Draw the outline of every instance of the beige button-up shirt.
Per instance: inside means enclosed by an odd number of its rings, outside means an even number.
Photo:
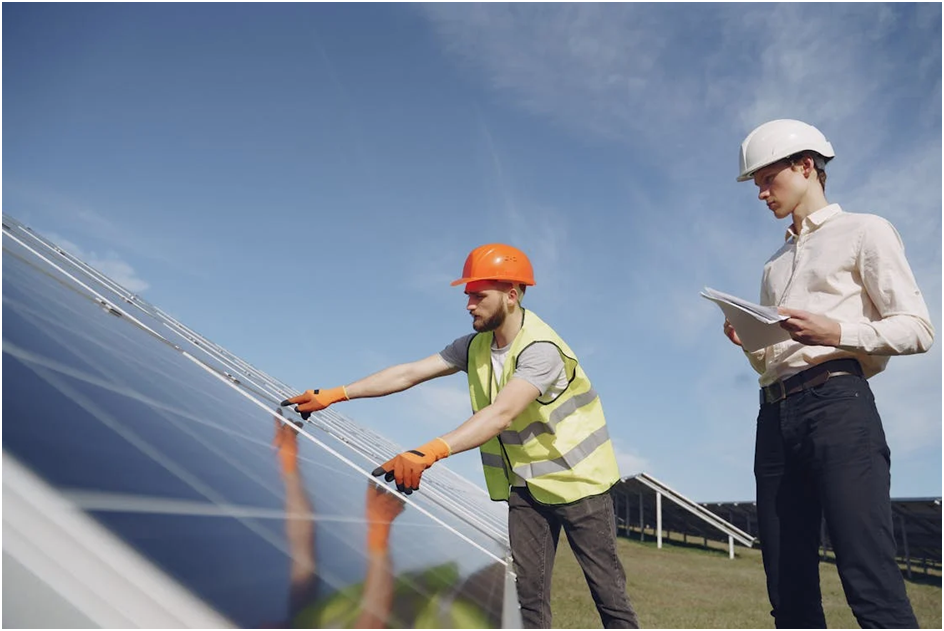
[[[752,366],[760,375],[759,384],[765,386],[827,360],[851,357],[859,360],[867,378],[885,370],[889,356],[925,352],[932,345],[934,334],[927,307],[905,256],[902,242],[896,230],[887,220],[874,215],[843,212],[838,204],[831,204],[812,213],[804,219],[799,235],[788,229],[785,244],[765,263],[760,298],[761,305],[788,307],[826,316],[840,322],[841,338],[839,347],[809,346],[790,340],[747,354]]]

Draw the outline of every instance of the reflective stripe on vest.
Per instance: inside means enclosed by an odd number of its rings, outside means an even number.
[[[582,407],[591,403],[597,399],[598,395],[592,387],[589,391],[573,397],[564,402],[550,414],[547,422],[535,421],[521,431],[505,430],[500,434],[502,441],[506,444],[522,445],[527,441],[542,434],[549,433],[553,434],[555,426],[566,417]]]
[[[512,472],[525,481],[533,498],[545,504],[564,504],[607,491],[620,477],[599,397],[570,348],[556,333],[531,311],[523,311],[521,329],[509,349],[502,375],[493,375],[490,349],[495,335],[491,332],[476,334],[469,346],[468,377],[473,409],[477,412],[491,404],[514,373],[520,353],[533,343],[548,342],[556,347],[563,361],[568,385],[554,401],[535,400],[514,419],[510,427],[481,446],[480,453],[490,498],[497,500],[508,499]]]

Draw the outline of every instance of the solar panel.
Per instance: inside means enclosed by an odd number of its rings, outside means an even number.
[[[928,560],[940,567],[942,558],[942,522],[941,497],[936,498],[900,498],[892,500],[893,519],[899,556],[908,560],[910,573],[910,559],[914,559],[926,569]]]
[[[643,540],[647,529],[653,530],[659,539],[661,531],[676,532],[682,535],[729,542],[729,554],[734,557],[734,541],[750,548],[754,543],[754,537],[728,521],[721,518],[660,481],[645,473],[622,479],[612,490],[618,527],[627,536],[638,536]]]
[[[278,412],[278,402],[297,391],[238,358],[94,270],[11,217],[3,215],[4,530],[4,626],[346,626],[378,622],[388,626],[493,627],[518,623],[503,506],[490,501],[482,490],[440,465],[425,473],[423,491],[406,497],[390,493],[370,476],[371,469],[403,449],[330,409],[306,422],[289,410]],[[30,595],[45,594],[48,606],[33,607]],[[297,450],[297,460],[285,460],[289,444]],[[384,523],[390,523],[388,545],[384,545]]]
[[[929,498],[891,498],[892,520],[897,550],[897,557],[905,565],[908,576],[912,578],[912,566],[917,566],[923,573],[927,573],[929,568],[940,571],[942,558],[941,551],[942,527],[941,497],[931,497]],[[753,536],[758,536],[757,513],[756,503],[751,501],[743,502],[718,502],[701,504],[707,509],[727,520],[742,527]],[[832,550],[828,529],[824,520],[821,526],[821,544],[824,550]]]

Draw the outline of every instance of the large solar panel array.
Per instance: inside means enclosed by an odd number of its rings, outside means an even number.
[[[940,572],[942,565],[942,520],[941,497],[932,498],[891,498],[894,534],[897,547],[897,555],[901,563],[905,565],[909,579],[914,571],[928,573],[929,569]],[[757,509],[755,501],[744,502],[717,502],[701,504],[707,509],[719,516],[740,527],[755,537],[759,536],[757,522]],[[825,521],[821,525],[821,541],[824,551],[832,549]]]
[[[491,502],[482,490],[439,464],[425,474],[423,490],[408,497],[388,492],[370,476],[371,469],[403,449],[329,409],[305,422],[289,409],[277,414],[278,402],[298,391],[253,367],[120,286],[6,214],[3,218],[3,568],[3,626],[282,626],[333,627],[378,623],[392,627],[515,627],[520,622],[510,569],[504,505]],[[369,546],[368,537],[390,521],[389,546]],[[284,455],[297,444],[297,475],[285,475]]]

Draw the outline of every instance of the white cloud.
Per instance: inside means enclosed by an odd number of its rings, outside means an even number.
[[[120,285],[132,292],[139,293],[149,288],[149,283],[139,277],[132,266],[119,258],[117,254],[110,252],[100,259],[95,253],[91,254],[88,262],[93,268],[97,269]]]
[[[577,126],[602,136],[627,137],[651,124],[642,113],[652,114],[662,110],[684,111],[690,106],[684,98],[655,104],[644,97],[649,92],[683,92],[675,83],[677,77],[664,75],[660,62],[671,43],[660,35],[668,24],[666,15],[634,5],[590,5],[429,4],[422,7],[447,48],[483,72],[493,87],[510,95],[517,105],[571,128]]]
[[[494,137],[481,113],[477,111],[477,117],[494,184],[500,203],[495,213],[503,232],[493,240],[506,242],[523,250],[528,256],[534,268],[536,281],[540,283],[542,295],[550,298],[560,294],[559,290],[571,280],[565,267],[564,255],[572,245],[569,241],[570,221],[566,215],[554,208],[528,202],[522,203],[517,200],[513,173],[504,166],[502,142]]]
[[[495,179],[497,189],[502,202],[503,206],[507,212],[514,214],[515,210],[515,205],[513,195],[506,180],[505,172],[502,166],[502,161],[491,132],[480,111],[476,110],[482,137],[485,143]]]
[[[41,187],[36,187],[23,182],[14,181],[4,184],[5,191],[19,203],[34,207],[42,217],[42,222],[32,226],[47,235],[55,231],[42,227],[53,225],[63,230],[84,235],[83,240],[106,244],[113,244],[128,251],[134,251],[137,257],[159,262],[189,276],[209,279],[204,265],[194,263],[193,259],[209,251],[203,248],[182,246],[187,234],[184,226],[159,221],[146,226],[140,223],[147,216],[145,212],[119,220],[119,212],[107,213],[94,210],[88,205],[69,196]],[[133,273],[122,266],[111,263],[118,257],[113,252],[109,252],[101,259],[115,273],[123,276],[133,284]]]
[[[909,108],[938,113],[916,124],[940,129],[940,34],[907,8],[878,5],[698,5],[594,4],[543,5],[471,4],[432,4],[421,7],[446,48],[482,76],[493,89],[519,107],[579,133],[625,142],[637,152],[663,155],[675,166],[703,164],[716,153],[733,160],[737,141],[755,125],[775,117],[807,118],[864,155],[895,137],[897,125],[891,124]],[[940,23],[940,7],[921,10],[932,15],[931,24]],[[907,94],[888,90],[891,84],[907,85]]]
[[[875,106],[873,97],[881,90],[884,80],[882,69],[861,63],[862,53],[888,36],[895,22],[894,15],[888,8],[878,5],[865,10],[856,5],[833,5],[825,10],[780,3],[764,11],[749,12],[744,19],[744,26],[763,35],[763,43],[759,56],[755,80],[750,83],[752,99],[740,112],[741,121],[747,127],[794,112],[801,113],[836,135],[840,126],[858,124],[857,116],[865,105]]]
[[[108,251],[104,255],[100,255],[93,251],[87,252],[74,243],[54,233],[49,233],[47,238],[62,249],[100,272],[129,291],[135,293],[141,293],[150,287],[149,283],[140,277],[131,265],[125,261],[115,251]]]
[[[570,222],[563,213],[552,208],[528,205],[520,205],[507,216],[507,229],[510,242],[525,251],[531,261],[542,298],[547,301],[560,298],[562,288],[575,283],[574,274],[576,267],[567,265],[575,259],[574,245],[570,240],[568,234]],[[571,254],[568,258],[565,253]]]
[[[930,261],[939,274],[940,268],[941,206],[941,172],[942,162],[940,133],[936,139],[929,138],[912,144],[904,155],[897,159],[881,161],[881,168],[877,168],[857,187],[843,187],[843,183],[838,183],[844,203],[850,210],[880,214],[891,221],[901,233],[908,235],[912,239],[904,244],[909,253],[915,249],[935,256],[936,261]]]

